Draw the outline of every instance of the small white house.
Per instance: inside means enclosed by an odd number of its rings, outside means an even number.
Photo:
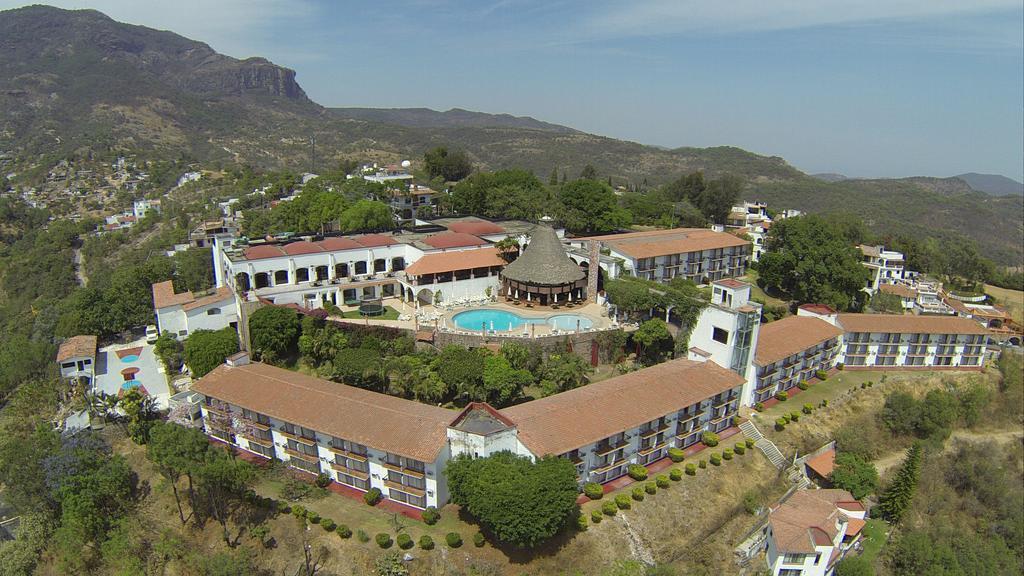
[[[80,335],[66,339],[59,347],[56,360],[59,365],[62,378],[69,379],[82,379],[87,385],[94,380],[98,338],[94,335]]]
[[[152,285],[154,305],[158,328],[161,333],[169,332],[181,340],[198,329],[219,330],[229,326],[237,329],[238,317],[238,308],[234,294],[228,287],[223,286],[208,294],[196,297],[191,291],[175,294],[172,281],[165,281]]]
[[[767,552],[765,557],[772,576],[828,576],[833,574],[835,565],[860,538],[866,515],[865,508],[848,491],[836,489],[808,490],[798,490],[787,500],[770,511],[766,531]]]

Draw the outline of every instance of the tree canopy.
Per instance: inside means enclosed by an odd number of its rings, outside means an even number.
[[[619,207],[614,191],[606,183],[594,180],[580,179],[561,186],[557,195],[562,205],[562,218],[567,229],[582,232],[611,232],[628,226],[632,220],[629,212]]]
[[[449,462],[445,471],[449,484],[452,501],[463,507],[500,541],[518,547],[532,548],[542,543],[557,533],[577,510],[576,500],[578,493],[575,468],[569,460],[548,455],[533,462],[527,457],[504,451],[485,458],[474,458],[462,454]]]
[[[876,490],[879,478],[877,471],[873,463],[855,454],[849,454],[840,452],[835,459],[835,466],[831,476],[831,481],[834,486],[849,491],[858,501]]]
[[[195,378],[201,377],[223,363],[227,357],[239,351],[238,335],[234,328],[227,327],[218,331],[204,330],[197,330],[188,337],[184,344],[184,357]]]
[[[456,150],[451,150],[443,146],[438,146],[427,151],[424,156],[424,167],[431,178],[439,178],[445,181],[458,181],[468,176],[472,171],[472,163],[464,152]]]
[[[279,306],[264,306],[251,314],[249,320],[249,331],[252,348],[268,361],[273,361],[295,351],[297,346],[299,334],[299,321],[297,312],[290,308]]]

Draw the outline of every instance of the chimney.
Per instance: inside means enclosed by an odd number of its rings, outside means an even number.
[[[248,351],[241,351],[228,357],[227,357],[225,362],[228,366],[233,367],[237,367],[246,365],[250,363],[250,359]]]

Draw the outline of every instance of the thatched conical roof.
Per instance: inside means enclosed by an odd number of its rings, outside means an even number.
[[[544,225],[537,225],[531,232],[531,240],[520,257],[506,266],[502,273],[503,277],[519,282],[540,285],[554,286],[574,283],[584,278],[585,272],[569,258],[554,229]]]

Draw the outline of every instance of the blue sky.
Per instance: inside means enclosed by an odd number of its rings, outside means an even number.
[[[668,147],[730,145],[783,157],[801,170],[863,176],[951,175],[969,171],[998,173],[1024,179],[1024,4],[1019,0],[772,0],[635,0],[631,2],[540,0],[326,2],[313,0],[178,0],[172,3],[132,0],[56,1],[62,7],[94,7],[119,20],[175,31],[236,57],[259,55],[296,70],[299,81],[313,100],[328,106],[463,108],[530,116],[600,134]],[[0,0],[3,8],[21,4]]]

